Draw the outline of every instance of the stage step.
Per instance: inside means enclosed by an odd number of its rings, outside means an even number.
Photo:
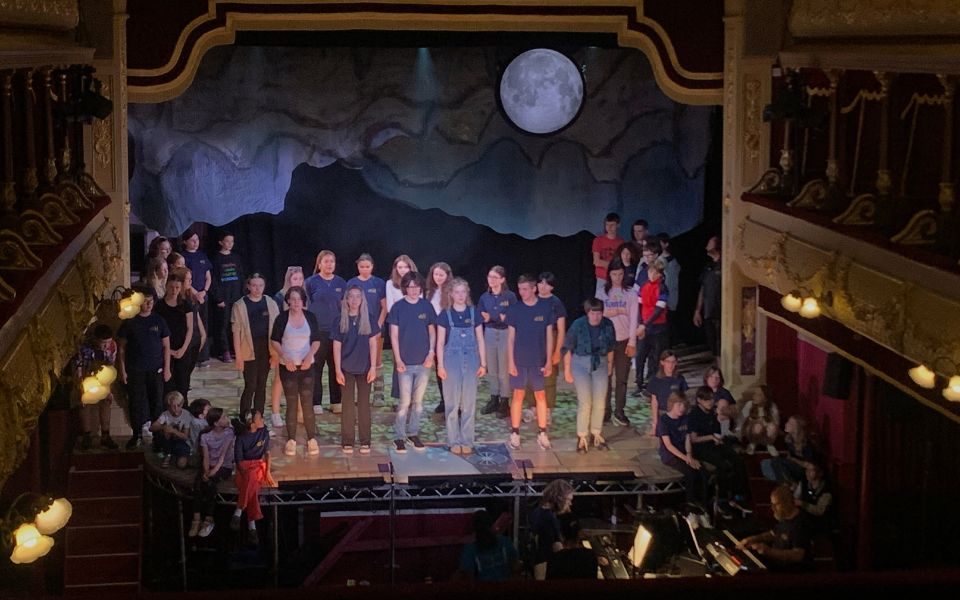
[[[68,474],[67,496],[73,504],[74,512],[65,531],[65,549],[63,578],[65,594],[115,593],[136,594],[140,589],[143,519],[143,454],[139,452],[92,452],[74,454],[71,458],[72,466]]]

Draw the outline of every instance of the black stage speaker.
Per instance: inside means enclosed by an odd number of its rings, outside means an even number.
[[[827,396],[845,400],[849,398],[851,382],[853,375],[854,365],[839,354],[835,353],[829,353],[827,357],[823,380],[822,393]]]

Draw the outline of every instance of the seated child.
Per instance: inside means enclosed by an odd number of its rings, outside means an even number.
[[[271,474],[269,448],[270,442],[268,429],[265,427],[262,413],[254,408],[243,414],[243,420],[238,423],[238,430],[234,448],[236,472],[237,504],[230,525],[232,530],[239,531],[241,524],[241,516],[245,510],[247,514],[247,540],[250,545],[258,545],[258,535],[255,522],[263,518],[259,501],[259,492],[262,484],[272,487],[278,485]]]
[[[227,416],[221,408],[211,408],[206,414],[205,420],[208,425],[207,429],[200,435],[199,444],[201,450],[202,462],[194,484],[195,510],[188,537],[208,537],[214,528],[214,514],[218,484],[229,477],[233,472],[235,457],[234,451],[235,435]],[[204,521],[201,527],[201,517]]]
[[[178,391],[170,391],[165,397],[166,410],[151,425],[150,429],[153,434],[153,449],[162,455],[162,467],[169,467],[173,458],[175,458],[177,467],[182,469],[187,466],[191,452],[189,442],[190,430],[193,419],[191,414],[183,410],[183,396]]]
[[[115,365],[117,348],[112,329],[103,323],[95,327],[92,337],[81,346],[75,360],[75,375],[78,385],[86,377],[95,375],[102,365]],[[99,433],[100,447],[114,451],[119,447],[110,435],[110,422],[113,393],[94,405],[81,405],[80,410],[82,435],[80,441],[80,449],[85,451],[92,448],[94,436]]]
[[[190,428],[190,435],[188,441],[191,451],[191,455],[195,457],[198,462],[201,458],[199,448],[199,438],[202,433],[210,429],[206,417],[212,406],[208,399],[198,398],[191,401],[187,410],[193,418]]]
[[[777,457],[779,453],[774,446],[779,432],[780,415],[776,404],[770,399],[767,385],[756,386],[752,399],[745,403],[741,413],[743,418],[741,432],[748,443],[746,453],[753,454],[757,445],[765,446],[768,453],[773,457]]]

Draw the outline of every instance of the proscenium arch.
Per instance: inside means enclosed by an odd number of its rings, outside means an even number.
[[[343,30],[504,32],[615,33],[621,47],[639,49],[648,58],[658,85],[668,97],[680,103],[695,105],[722,105],[723,72],[693,72],[682,67],[669,36],[660,24],[644,15],[643,0],[441,0],[384,0],[362,3],[340,0],[294,0],[281,4],[250,0],[208,0],[208,11],[183,27],[170,57],[163,66],[149,69],[130,68],[127,72],[129,102],[155,103],[174,99],[190,86],[205,53],[214,47],[233,44],[238,31],[338,31]]]

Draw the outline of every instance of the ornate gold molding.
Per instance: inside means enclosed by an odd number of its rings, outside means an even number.
[[[77,0],[0,0],[0,22],[6,26],[61,30],[65,31],[75,28],[79,21],[79,10]]]
[[[744,146],[747,160],[754,169],[759,172],[761,143],[762,111],[761,102],[762,82],[754,77],[744,77],[744,99],[745,103],[744,128]]]
[[[64,364],[75,352],[83,334],[95,312],[97,304],[122,269],[121,240],[119,230],[105,218],[58,280],[50,287],[45,299],[38,303],[32,318],[0,362],[0,413],[6,415],[0,422],[0,488],[25,457],[31,433],[50,396],[53,378],[59,375]]]
[[[960,4],[954,0],[793,0],[789,22],[790,32],[797,38],[882,37],[931,36],[955,35],[960,34]]]

